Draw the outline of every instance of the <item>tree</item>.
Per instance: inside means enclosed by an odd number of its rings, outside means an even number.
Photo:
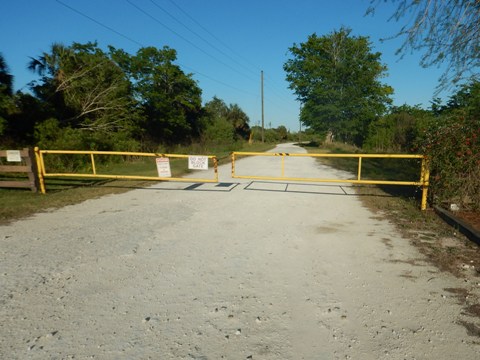
[[[9,73],[9,69],[4,58],[2,54],[0,52],[0,90],[2,94],[5,94],[11,96],[13,93],[13,76]]]
[[[242,139],[247,139],[250,131],[248,115],[244,112],[238,104],[232,104],[228,105],[222,100],[215,96],[214,96],[212,100],[206,103],[204,107],[206,112],[207,118],[209,118],[210,122],[227,121],[232,125],[236,137]]]
[[[35,126],[49,118],[51,115],[51,109],[47,104],[29,93],[23,93],[19,91],[13,97],[15,109],[13,113],[11,113],[8,119],[8,126],[6,135],[8,136],[9,140],[16,144],[16,146],[30,146],[34,144],[34,138]]]
[[[226,103],[221,99],[215,96],[214,95],[213,99],[206,103],[204,107],[206,122],[205,128],[202,134],[202,141],[207,145],[211,147],[214,146],[227,146],[235,142],[235,130],[233,124],[227,120],[229,109]]]
[[[280,140],[283,141],[287,140],[288,136],[288,131],[286,127],[282,125],[276,129],[276,131],[278,134]]]
[[[110,47],[110,53],[112,57],[126,73],[131,80],[135,98],[139,103],[143,114],[146,118],[144,126],[147,132],[147,137],[154,142],[162,142],[173,144],[186,141],[193,137],[198,136],[201,130],[198,122],[201,112],[201,91],[191,74],[185,74],[178,65],[174,64],[176,60],[176,51],[166,46],[162,50],[154,47],[147,47],[139,49],[135,55],[129,55],[124,51]]]
[[[230,104],[228,108],[227,117],[228,121],[232,124],[235,130],[237,137],[243,139],[248,139],[250,129],[248,124],[249,120],[248,115],[241,109],[239,105],[235,104]]]
[[[381,54],[372,52],[371,45],[368,37],[352,37],[350,29],[342,28],[327,35],[319,37],[315,34],[310,35],[307,41],[299,45],[295,44],[289,50],[292,56],[284,65],[290,87],[296,94],[298,99],[303,105],[301,112],[301,122],[320,133],[330,131],[334,133],[336,138],[348,142],[361,145],[367,133],[368,124],[386,110],[386,106],[390,101],[389,95],[393,92],[392,88],[380,82],[380,78],[384,76],[386,71],[386,66],[380,63]]]
[[[215,96],[210,101],[205,104],[204,108],[211,122],[212,121],[216,121],[219,119],[226,119],[228,115],[229,109],[226,103],[221,99]]]
[[[43,52],[39,57],[30,57],[30,61],[27,65],[27,68],[34,73],[41,77],[28,84],[32,92],[45,106],[49,108],[50,113],[50,117],[54,117],[61,120],[64,125],[68,126],[68,119],[74,117],[75,113],[65,104],[65,100],[62,92],[57,90],[57,83],[61,81],[64,73],[62,69],[62,64],[73,55],[64,44],[53,43],[48,52]]]
[[[433,200],[438,204],[443,202],[450,203],[454,202],[467,209],[480,210],[480,93],[480,82],[473,82],[462,86],[452,95],[440,114],[428,123],[418,143],[419,150],[430,158],[430,186],[431,192],[434,196]]]
[[[7,118],[12,108],[13,103],[12,99],[13,87],[13,76],[9,72],[8,67],[2,54],[0,54],[0,137],[4,133],[7,127]]]
[[[457,0],[453,1],[439,0],[390,0],[399,4],[390,19],[397,21],[403,18],[408,18],[407,22],[393,38],[404,38],[403,44],[396,53],[404,55],[411,50],[417,50],[423,52],[420,64],[425,67],[436,66],[446,63],[446,70],[440,79],[439,90],[446,87],[451,83],[455,84],[462,80],[476,78],[476,71],[480,64],[480,49],[478,45],[480,41],[480,2],[476,0]],[[370,0],[371,5],[367,12],[373,14],[377,5],[387,0]]]
[[[81,44],[74,43],[68,47],[61,44],[53,44],[49,53],[43,53],[39,58],[31,58],[29,69],[41,75],[41,80],[32,84],[32,88],[37,96],[43,100],[52,104],[58,118],[66,125],[92,131],[101,131],[124,130],[129,127],[134,118],[132,110],[133,99],[130,95],[130,84],[122,70],[94,43]]]

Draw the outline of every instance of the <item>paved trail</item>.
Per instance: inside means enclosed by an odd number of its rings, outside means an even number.
[[[228,166],[220,168],[222,182],[233,183],[224,187],[207,184],[195,188],[186,183],[161,183],[152,187],[104,197],[36,216],[0,228],[0,359],[385,359],[479,359],[480,348],[477,338],[469,336],[465,327],[457,324],[461,310],[454,297],[446,296],[445,288],[457,288],[460,280],[438,272],[385,221],[364,208],[349,186],[269,183],[232,180]],[[349,175],[303,159],[288,159],[287,169],[301,176],[337,177]],[[256,172],[279,175],[280,158],[248,158],[237,162],[237,174]],[[283,145],[275,151],[298,152],[303,150],[291,145]]]

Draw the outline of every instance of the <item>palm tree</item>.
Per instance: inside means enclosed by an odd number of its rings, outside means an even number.
[[[237,135],[243,138],[247,138],[250,129],[248,123],[249,119],[246,113],[236,104],[230,104],[228,109],[227,118],[233,126]]]
[[[62,68],[67,64],[75,60],[75,54],[72,49],[59,43],[55,43],[51,45],[50,53],[44,52],[40,57],[36,58],[30,57],[31,60],[26,67],[33,72],[41,76],[50,75],[54,80],[61,81],[64,74]]]

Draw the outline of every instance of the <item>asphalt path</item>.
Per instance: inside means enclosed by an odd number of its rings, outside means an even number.
[[[107,196],[31,217],[0,228],[0,359],[394,359],[478,359],[479,345],[458,322],[462,307],[443,289],[459,287],[459,280],[432,267],[382,216],[365,209],[349,184],[251,181],[231,179],[229,165],[220,166],[220,184],[165,182],[120,194]],[[319,164],[310,158],[287,158],[286,176],[347,179],[352,175]],[[236,174],[280,176],[280,157],[249,157],[237,161]],[[284,144],[272,151],[292,153],[304,150],[291,144]]]

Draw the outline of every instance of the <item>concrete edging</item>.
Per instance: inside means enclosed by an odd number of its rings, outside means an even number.
[[[480,245],[480,232],[475,229],[471,226],[460,219],[456,217],[450,212],[436,205],[433,206],[433,207],[437,214],[446,222],[450,225],[456,228],[469,239]]]

